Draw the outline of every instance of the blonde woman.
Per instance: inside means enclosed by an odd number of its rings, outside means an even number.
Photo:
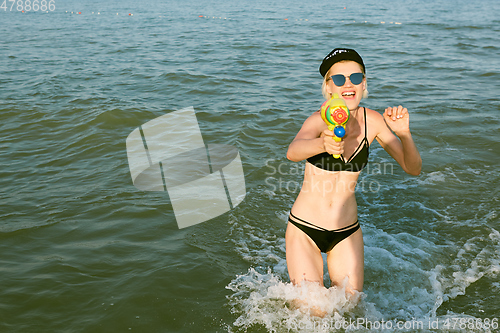
[[[356,50],[341,48],[332,50],[324,59],[319,70],[323,78],[323,95],[328,100],[335,92],[345,100],[351,115],[346,125],[346,134],[340,143],[333,140],[333,132],[328,130],[318,110],[307,118],[287,150],[287,159],[296,162],[306,160],[303,185],[291,209],[286,232],[286,257],[289,276],[292,283],[299,284],[304,280],[323,284],[323,260],[320,252],[326,253],[328,270],[332,286],[339,286],[347,279],[346,292],[362,291],[364,275],[364,249],[362,231],[358,220],[355,187],[361,171],[368,162],[370,144],[375,138],[380,144],[408,174],[417,175],[421,172],[421,158],[410,132],[409,123],[409,111],[401,106],[395,107],[388,107],[382,115],[375,111],[359,105],[362,98],[367,95],[367,86],[365,65]],[[336,159],[331,155],[341,155]]]

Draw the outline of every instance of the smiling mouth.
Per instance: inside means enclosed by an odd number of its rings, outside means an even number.
[[[343,94],[342,92],[342,97],[353,97],[355,96],[355,92],[344,92]]]

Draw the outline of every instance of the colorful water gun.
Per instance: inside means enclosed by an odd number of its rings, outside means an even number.
[[[320,114],[322,118],[328,126],[328,129],[334,133],[334,140],[339,143],[345,135],[345,125],[349,119],[350,113],[344,100],[340,98],[338,94],[334,93],[331,99],[325,101],[321,107]],[[333,155],[334,158],[339,158],[341,155]]]

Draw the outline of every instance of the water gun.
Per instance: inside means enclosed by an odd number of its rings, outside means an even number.
[[[328,125],[328,129],[334,133],[334,140],[339,143],[345,135],[345,125],[349,119],[350,113],[344,100],[340,98],[338,94],[334,93],[331,99],[325,101],[321,107],[320,114],[324,122]],[[339,158],[341,155],[333,155],[334,158]]]

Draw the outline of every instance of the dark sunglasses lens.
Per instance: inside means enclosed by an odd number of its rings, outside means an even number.
[[[341,74],[336,74],[338,75],[334,75],[331,77],[335,85],[339,87],[343,86],[345,84],[346,80],[345,76]]]
[[[361,73],[354,73],[350,75],[350,79],[351,83],[355,85],[359,85],[362,82],[363,78],[363,74]]]

